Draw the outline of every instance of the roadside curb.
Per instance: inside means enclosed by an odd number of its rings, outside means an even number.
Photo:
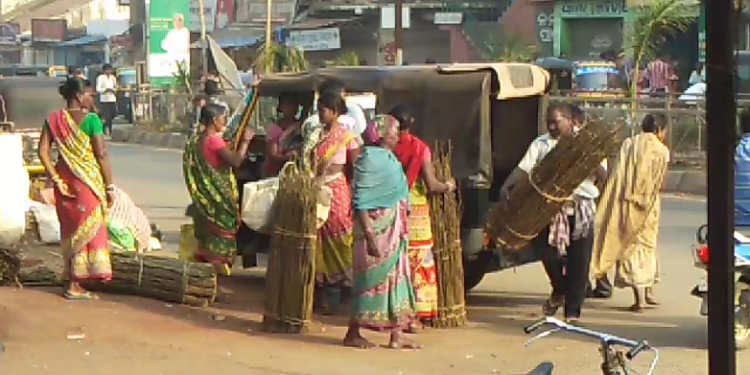
[[[705,171],[681,171],[668,171],[661,190],[664,192],[705,196],[707,193],[707,177]]]
[[[111,139],[112,142],[138,144],[151,147],[167,148],[172,149],[182,149],[187,141],[187,136],[179,133],[165,133],[147,132],[131,126],[127,127],[116,127],[112,130]]]
[[[120,127],[115,127],[112,131],[111,142],[139,144],[145,146],[172,149],[183,149],[187,139],[186,135],[178,133],[161,133],[147,132],[131,126],[124,126]],[[705,171],[687,170],[669,170],[665,179],[662,188],[663,192],[694,195],[705,196],[707,192],[706,175]]]

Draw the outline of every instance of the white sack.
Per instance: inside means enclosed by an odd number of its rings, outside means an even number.
[[[41,242],[45,244],[53,244],[60,243],[61,239],[60,225],[55,206],[51,205],[46,205],[39,202],[32,201],[30,210],[31,210],[37,222]]]
[[[24,165],[23,156],[23,146],[21,134],[0,134],[0,169],[3,181],[0,185],[0,244],[6,245],[15,245],[19,243],[26,229],[26,213],[29,207],[29,192],[30,186],[29,177]]]

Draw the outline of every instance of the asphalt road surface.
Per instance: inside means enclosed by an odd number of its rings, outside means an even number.
[[[698,315],[699,301],[688,293],[703,275],[703,271],[694,268],[690,248],[694,241],[696,228],[705,222],[706,212],[705,200],[668,196],[664,199],[660,230],[659,247],[662,270],[662,283],[655,289],[662,305],[637,316],[624,310],[632,304],[632,295],[626,290],[617,290],[612,300],[587,302],[584,312],[584,322],[594,329],[605,330],[628,337],[648,339],[652,344],[665,349],[659,374],[706,374],[706,320]],[[146,213],[165,233],[168,248],[176,248],[179,225],[189,221],[184,216],[184,208],[189,201],[182,177],[182,156],[180,151],[151,149],[139,146],[112,144],[110,148],[116,184],[130,194]],[[506,334],[514,337],[523,336],[519,329],[522,324],[532,321],[538,314],[550,288],[541,265],[536,264],[489,275],[470,296],[468,301],[471,320],[494,333]],[[596,344],[577,340],[570,341],[569,337],[534,344],[531,353],[537,351],[550,358],[567,358],[585,352],[588,365],[561,370],[561,374],[575,373],[575,369],[584,370],[595,368]],[[544,358],[519,358],[518,371]],[[745,352],[738,355],[740,369],[750,364],[750,355]],[[639,373],[646,373],[642,367]],[[741,369],[738,374],[747,373]],[[477,347],[476,353],[483,351]]]

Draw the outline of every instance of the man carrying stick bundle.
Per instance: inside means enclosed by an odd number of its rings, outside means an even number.
[[[585,298],[585,291],[589,273],[595,214],[596,207],[595,202],[600,193],[594,180],[606,178],[605,163],[576,188],[571,199],[551,221],[549,228],[539,234],[536,245],[552,286],[552,294],[543,307],[544,314],[550,316],[556,314],[560,307],[564,307],[565,320],[570,323],[577,323],[581,316],[581,307]],[[573,120],[573,107],[567,104],[551,103],[547,110],[546,118],[548,133],[540,136],[532,142],[521,162],[505,182],[501,190],[502,199],[507,200],[516,184],[529,176],[531,172],[557,144],[560,137],[571,135],[580,130]]]

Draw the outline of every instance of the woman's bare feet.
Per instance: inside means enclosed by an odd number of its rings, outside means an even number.
[[[629,311],[635,313],[641,313],[643,312],[643,308],[641,304],[639,303],[635,303],[628,308]]]
[[[347,347],[351,347],[361,349],[371,349],[375,347],[375,344],[364,338],[361,334],[359,328],[356,324],[350,324],[349,328],[345,336],[343,341],[343,345]]]
[[[406,338],[401,331],[391,333],[390,341],[387,348],[394,349],[413,349],[417,350],[423,348],[420,344],[410,339]]]

